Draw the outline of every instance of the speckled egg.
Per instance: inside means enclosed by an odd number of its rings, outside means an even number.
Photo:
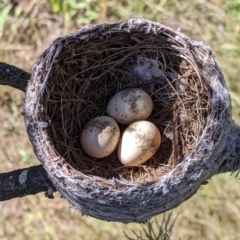
[[[107,106],[107,113],[110,117],[114,118],[117,122],[124,125],[128,125],[136,121],[142,120],[146,120],[150,115],[152,111],[153,107],[153,103],[151,98],[150,95],[141,89],[137,88],[127,88],[115,94],[109,102]]]
[[[119,142],[120,136],[120,132],[119,127],[115,120],[112,118],[108,116],[99,116],[89,121],[85,126],[82,131],[81,136],[81,145],[84,151],[90,156],[96,158],[101,158],[105,157],[109,155],[116,149]]]
[[[152,123],[148,121],[137,121],[128,126],[125,130],[119,144],[118,149],[118,156],[119,160],[123,165],[130,166],[136,166],[141,164],[145,162],[153,156],[157,151],[160,145],[161,141],[161,135],[157,127]]]

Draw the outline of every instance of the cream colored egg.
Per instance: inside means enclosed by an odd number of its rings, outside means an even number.
[[[153,107],[153,103],[151,98],[148,93],[147,93],[141,89],[135,88],[127,88],[115,94],[109,102],[107,108],[107,114],[113,118],[119,123],[124,125],[128,125],[136,121],[143,120],[147,119],[150,115],[152,111]]]
[[[152,157],[157,151],[160,145],[161,141],[161,136],[159,131],[157,127],[152,123],[148,121],[137,121],[128,126],[124,132],[119,144],[118,151],[118,157],[120,161],[123,165],[130,166],[135,166],[139,165],[143,163]]]
[[[84,151],[90,156],[96,158],[101,158],[105,157],[109,155],[116,149],[119,142],[120,136],[120,132],[119,127],[115,120],[108,116],[101,116],[93,119],[89,121],[83,129],[81,135],[81,145]]]

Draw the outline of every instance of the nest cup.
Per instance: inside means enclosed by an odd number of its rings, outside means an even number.
[[[230,117],[229,98],[222,75],[209,47],[163,25],[145,20],[130,19],[124,22],[113,24],[89,25],[68,36],[56,39],[35,64],[27,89],[24,108],[27,131],[36,155],[45,169],[49,177],[63,197],[67,199],[73,207],[83,214],[107,221],[132,222],[142,222],[160,213],[173,208],[193,195],[204,181],[215,171],[216,149],[222,147],[228,131],[226,123]],[[148,120],[157,126],[162,136],[162,143],[155,155],[145,163],[136,167],[125,167],[118,162],[117,151],[104,159],[95,159],[87,155],[81,148],[80,137],[83,127],[94,117],[106,115],[106,107],[112,96],[124,88],[143,88],[153,99],[153,111]],[[120,126],[122,132],[125,126]]]

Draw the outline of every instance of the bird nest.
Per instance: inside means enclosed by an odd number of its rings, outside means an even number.
[[[84,214],[90,215],[101,219],[126,222],[133,221],[140,222],[162,211],[156,204],[151,205],[151,198],[159,199],[157,188],[158,184],[168,176],[184,176],[182,171],[172,171],[191,155],[196,153],[196,148],[203,137],[212,109],[211,99],[213,90],[209,86],[209,74],[219,77],[222,85],[223,79],[211,53],[210,49],[178,32],[157,23],[153,23],[145,20],[130,20],[118,24],[89,25],[70,35],[56,39],[53,43],[42,55],[33,68],[33,72],[28,86],[24,108],[27,130],[37,156],[42,163],[50,178],[61,193],[73,206]],[[98,159],[88,156],[83,150],[80,143],[80,137],[83,127],[94,117],[106,115],[106,107],[110,99],[118,92],[124,89],[133,87],[142,89],[150,95],[153,101],[153,110],[148,120],[156,125],[162,134],[162,142],[156,153],[145,163],[136,167],[123,166],[118,159],[117,150],[107,157]],[[165,185],[169,189],[172,184],[169,180]],[[127,127],[120,125],[121,133]],[[187,198],[187,194],[180,199]],[[204,152],[209,154],[209,149]]]

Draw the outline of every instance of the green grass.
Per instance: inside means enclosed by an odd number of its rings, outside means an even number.
[[[132,230],[133,236],[134,237],[132,237],[127,234],[125,234],[125,237],[129,240],[136,240],[134,239],[143,240],[147,239],[150,240],[170,240],[172,232],[176,219],[172,220],[172,214],[171,212],[168,214],[163,214],[163,217],[161,222],[159,223],[157,219],[157,218],[146,223],[145,226],[141,225],[141,230],[138,232]]]
[[[130,1],[126,0],[113,1],[103,0],[85,0],[81,1],[45,0],[40,1],[32,0],[28,1],[0,0],[0,61],[4,61],[29,71],[40,55],[51,43],[56,38],[74,31],[83,25],[90,23],[96,24],[106,22],[111,23],[120,21],[130,18],[144,18],[162,23],[176,29],[181,28],[181,30],[192,38],[203,42],[211,47],[223,71],[228,88],[231,93],[234,119],[240,124],[240,66],[240,0],[177,0],[134,0]],[[83,217],[77,212],[72,213],[67,202],[57,194],[54,200],[46,199],[43,193],[36,196],[29,196],[0,203],[1,216],[0,221],[0,239],[23,240],[32,239],[36,240],[95,239],[139,239],[147,239],[146,235],[152,233],[152,226],[155,234],[162,228],[163,215],[157,216],[156,221],[162,226],[157,226],[154,219],[151,225],[108,223],[88,217]],[[182,239],[235,240],[240,239],[240,208],[239,181],[228,173],[213,177],[208,185],[204,186],[190,199],[172,211],[170,226],[176,218],[171,234],[171,239]],[[24,94],[8,87],[1,86],[0,93],[0,164],[2,172],[8,171],[29,165],[34,165],[38,163],[30,145],[20,113],[23,102]]]

